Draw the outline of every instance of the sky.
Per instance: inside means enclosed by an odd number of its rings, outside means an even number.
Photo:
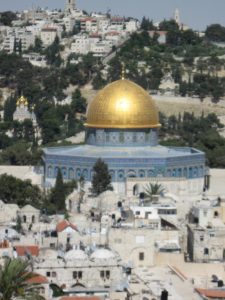
[[[109,9],[111,9],[111,14],[123,16],[129,16],[136,17],[140,19],[145,16],[155,21],[159,21],[171,18],[175,9],[178,8],[180,12],[182,22],[194,29],[204,30],[206,26],[215,23],[219,23],[225,26],[225,0],[76,0],[78,9],[83,9],[89,12],[95,11],[96,12],[105,12]],[[65,4],[65,0],[0,0],[0,11],[11,10],[17,10],[28,9],[32,7],[32,5],[36,6],[52,8],[63,8]]]

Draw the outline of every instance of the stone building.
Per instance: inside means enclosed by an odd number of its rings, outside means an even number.
[[[191,261],[198,262],[202,262],[225,261],[225,236],[224,213],[224,202],[220,199],[210,200],[205,200],[201,201],[194,206],[191,211],[190,216],[190,221],[193,223],[188,225],[188,233],[187,246],[188,256]]]
[[[106,287],[114,289],[118,286],[127,281],[124,277],[123,268],[120,257],[115,253],[108,249],[103,248],[99,248],[92,251],[87,249],[83,250],[79,249],[73,249],[65,253],[58,254],[58,252],[51,250],[43,251],[35,261],[34,264],[34,271],[47,277],[50,282],[55,283],[59,285],[63,285],[67,288],[74,288],[78,287],[89,288]]]
[[[19,210],[18,215],[20,216],[22,223],[31,225],[39,222],[40,214],[40,210],[37,209],[30,205],[27,205],[25,206]]]

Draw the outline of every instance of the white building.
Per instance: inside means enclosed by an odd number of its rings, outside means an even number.
[[[35,38],[31,31],[29,31],[25,28],[21,28],[17,27],[19,28],[11,28],[7,31],[7,35],[4,39],[2,48],[6,51],[6,52],[11,53],[16,50],[17,51],[19,51],[20,49],[19,48],[21,44],[21,52],[26,50],[32,45],[34,45]]]
[[[130,33],[132,33],[136,31],[140,28],[140,23],[139,21],[134,19],[130,19],[130,20],[125,22],[126,27],[126,31]]]
[[[74,36],[75,40],[71,45],[71,52],[73,52],[79,54],[85,54],[89,53],[91,49],[91,45],[90,40],[88,35],[82,34],[84,35],[78,35]]]
[[[108,41],[99,41],[99,42],[91,44],[91,52],[92,52],[94,56],[99,57],[103,57],[107,55],[110,51],[112,47],[112,42]]]
[[[40,36],[44,46],[46,47],[52,44],[57,36],[61,39],[62,29],[60,26],[52,25],[54,24],[48,24],[44,26],[43,27],[41,30],[41,34]]]
[[[80,23],[81,27],[81,31],[86,32],[97,32],[98,30],[98,23],[96,18],[91,17],[87,17],[82,19],[81,19]]]

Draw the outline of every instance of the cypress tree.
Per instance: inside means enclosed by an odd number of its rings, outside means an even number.
[[[52,191],[51,196],[51,201],[55,206],[57,210],[57,211],[64,212],[65,210],[65,201],[66,199],[65,186],[64,186],[62,174],[60,169],[59,168],[56,179],[55,186]]]
[[[93,168],[94,173],[92,181],[92,192],[97,196],[103,192],[107,191],[108,190],[113,190],[113,188],[111,184],[111,176],[110,176],[107,164],[102,160],[100,159],[98,159],[95,164]]]

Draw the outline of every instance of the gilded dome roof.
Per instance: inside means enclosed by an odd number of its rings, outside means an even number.
[[[19,106],[21,105],[28,106],[28,101],[23,95],[21,96],[17,99],[16,105]]]
[[[149,94],[141,87],[130,81],[125,79],[121,79],[108,85],[100,91],[89,105],[87,112],[87,120],[86,127],[103,128],[156,128],[160,127],[158,113],[157,109],[153,100]]]

